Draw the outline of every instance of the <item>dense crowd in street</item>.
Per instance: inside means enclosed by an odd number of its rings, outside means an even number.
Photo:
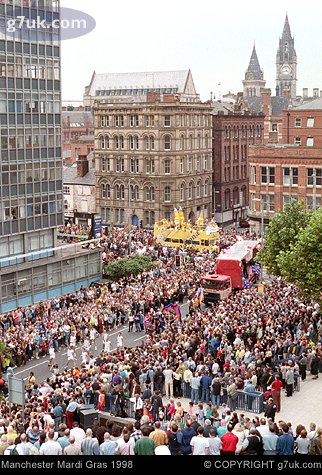
[[[322,429],[312,423],[310,428],[301,426],[295,428],[289,423],[278,419],[283,389],[289,398],[309,373],[316,380],[321,370],[322,346],[322,319],[317,305],[302,300],[296,288],[277,279],[266,285],[263,292],[254,287],[237,292],[210,308],[203,308],[200,276],[214,268],[214,261],[205,254],[188,251],[184,268],[174,267],[176,251],[156,244],[150,232],[133,232],[131,253],[143,248],[161,264],[151,272],[144,272],[135,279],[129,278],[113,283],[81,290],[75,294],[57,298],[30,308],[19,309],[0,318],[0,341],[6,342],[17,365],[23,365],[30,359],[49,353],[51,376],[45,382],[37,381],[31,372],[27,382],[27,403],[24,416],[19,408],[13,407],[10,415],[5,398],[0,404],[0,456],[14,450],[21,454],[70,455],[194,454],[218,455],[227,453],[266,454],[322,454]],[[124,418],[133,414],[136,423],[127,424],[123,431],[109,423],[101,428],[97,424],[85,431],[79,427],[78,412],[84,404],[93,404],[96,408]],[[264,417],[251,419],[235,412],[241,392],[251,395],[257,392],[264,393],[266,400]],[[128,331],[146,332],[146,339],[140,347],[124,348],[122,333],[118,333],[116,350],[111,348],[109,331],[124,324],[128,325]],[[128,237],[126,231],[115,229],[103,244],[105,253],[114,259],[127,253]],[[58,368],[54,354],[63,346],[67,348],[66,367]],[[237,238],[236,232],[221,234],[220,247],[233,244]],[[175,310],[185,299],[190,310],[186,316]],[[79,343],[82,347],[82,364],[76,365],[75,348]],[[2,387],[5,394],[7,380],[15,371],[8,367]],[[177,397],[190,399],[189,409],[184,409]],[[93,350],[100,345],[98,358],[93,356]]]

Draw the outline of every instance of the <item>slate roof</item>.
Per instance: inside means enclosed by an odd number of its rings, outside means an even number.
[[[322,110],[322,98],[319,97],[319,98],[314,99],[298,106],[292,108],[292,110],[296,109],[297,110]]]
[[[63,181],[65,185],[75,185],[75,184],[91,186],[95,186],[96,182],[95,173],[95,168],[92,164],[93,156],[93,151],[88,156],[89,166],[89,170],[87,174],[83,177],[77,177],[77,164],[75,163],[70,166],[63,166]]]
[[[288,107],[289,98],[285,96],[271,96],[272,116],[280,116],[282,113],[282,111],[287,109]],[[250,113],[258,113],[262,112],[262,98],[260,97],[254,96],[252,97],[247,97],[246,100],[248,104],[249,108]]]
[[[101,73],[103,74],[94,73],[90,86],[88,94],[95,97],[97,90],[134,89],[165,88],[177,88],[179,93],[183,93],[184,91],[189,72],[189,70],[177,70],[179,71],[145,72],[110,73]]]

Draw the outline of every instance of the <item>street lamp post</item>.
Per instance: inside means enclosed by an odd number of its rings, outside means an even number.
[[[128,254],[130,257],[131,251],[131,180],[133,179],[129,178],[128,185],[128,228],[129,226],[128,233]]]

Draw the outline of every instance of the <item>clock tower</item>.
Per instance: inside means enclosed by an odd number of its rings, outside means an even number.
[[[280,96],[284,95],[284,91],[289,91],[290,98],[296,98],[297,66],[297,58],[294,46],[294,39],[292,37],[287,14],[286,15],[282,36],[279,41],[279,46],[276,57],[276,95]]]

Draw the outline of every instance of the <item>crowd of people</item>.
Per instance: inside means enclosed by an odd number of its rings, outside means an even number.
[[[6,343],[16,364],[23,365],[30,359],[49,353],[51,375],[45,382],[37,381],[31,372],[26,386],[27,402],[24,413],[14,405],[10,414],[6,398],[0,404],[0,454],[13,450],[22,453],[90,455],[107,454],[191,453],[195,454],[244,453],[289,454],[322,453],[322,430],[318,428],[293,427],[284,421],[274,421],[281,408],[281,393],[284,388],[289,398],[310,372],[315,380],[321,371],[322,343],[322,321],[317,304],[303,301],[296,288],[277,279],[266,285],[262,293],[255,286],[235,293],[225,300],[208,308],[202,305],[201,275],[214,269],[214,260],[201,253],[187,252],[185,267],[175,267],[175,251],[157,244],[149,231],[132,235],[132,248],[143,248],[159,262],[159,267],[136,277],[93,287],[28,308],[21,308],[0,317],[0,340]],[[122,417],[133,416],[137,423],[128,424],[121,433],[117,426],[91,427],[85,432],[79,427],[78,412],[85,404],[92,404],[100,410]],[[235,413],[241,392],[251,395],[262,392],[267,400],[263,419],[251,419]],[[120,332],[117,339],[117,349],[112,350],[108,331],[120,328],[126,322],[129,331],[146,331],[146,338],[140,347],[126,348]],[[129,242],[126,231],[114,230],[104,244],[104,252],[114,258],[121,256]],[[61,346],[67,347],[66,367],[59,368],[54,357]],[[233,231],[221,235],[220,247],[233,244],[238,236]],[[77,364],[74,351],[77,344],[82,346],[82,362]],[[188,314],[181,314],[176,303],[188,302]],[[14,373],[10,367],[3,379],[2,391],[6,392],[6,380]],[[173,399],[182,397],[190,400],[188,409]],[[100,349],[99,356],[93,357],[95,347]]]

